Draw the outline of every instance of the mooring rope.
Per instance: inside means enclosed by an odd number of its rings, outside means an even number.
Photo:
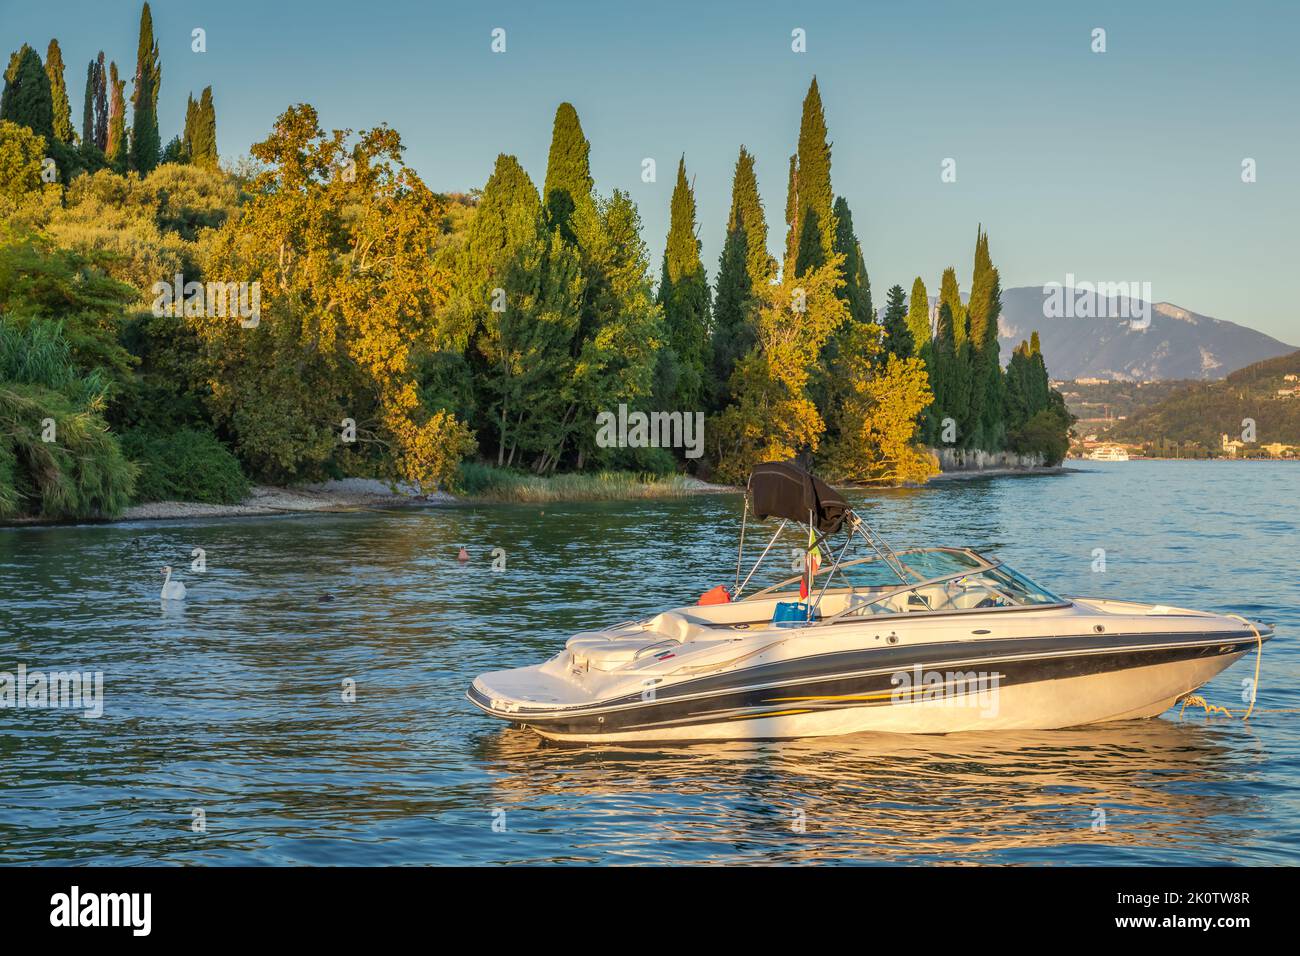
[[[1257,653],[1249,705],[1241,718],[1244,722],[1249,719],[1254,711],[1258,690],[1263,641],[1259,630],[1254,624],[1239,614],[1230,614],[1226,616],[1242,621],[1253,633],[1257,642]],[[1188,693],[1178,699],[1182,704],[1179,714],[1180,719],[1188,706],[1196,705],[1203,708],[1207,717],[1218,712],[1230,718],[1235,716],[1232,711],[1225,707],[1209,703],[1203,696]],[[1263,712],[1276,713],[1297,712],[1292,709],[1260,711]]]

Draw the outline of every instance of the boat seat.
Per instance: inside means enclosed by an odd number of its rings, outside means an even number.
[[[948,606],[956,609],[970,609],[989,605],[982,603],[990,600],[995,597],[989,590],[977,587],[965,590],[953,597]]]
[[[710,629],[701,622],[692,620],[682,613],[670,611],[655,616],[641,629],[633,631],[587,632],[576,635],[568,640],[566,647],[577,666],[603,671],[615,670],[639,659],[656,648],[670,647],[695,640],[706,640],[714,636]]]
[[[680,643],[707,638],[712,635],[707,626],[701,622],[693,620],[683,613],[674,611],[666,611],[657,615],[647,623],[646,630],[674,639]]]

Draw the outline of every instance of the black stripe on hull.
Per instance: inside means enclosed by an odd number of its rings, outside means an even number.
[[[835,710],[847,707],[890,706],[894,704],[894,674],[937,667],[962,673],[979,672],[997,676],[997,687],[1082,677],[1140,667],[1239,654],[1256,646],[1256,639],[1224,635],[1219,642],[1125,650],[1103,650],[1103,642],[1090,637],[1069,639],[1045,638],[986,642],[979,657],[973,657],[969,642],[875,649],[824,655],[750,668],[743,676],[751,688],[725,690],[737,680],[735,672],[680,683],[647,702],[637,694],[576,713],[500,713],[473,687],[468,698],[494,715],[555,735],[593,735],[686,727],[729,720],[757,719],[782,713]],[[838,672],[852,671],[852,663],[860,663],[865,673],[826,677],[827,669],[838,664]],[[995,651],[1013,646],[1021,652],[1019,657],[998,657]],[[1211,635],[1180,635],[1182,642],[1204,640]],[[1074,643],[1074,653],[1060,654],[1062,641]],[[1088,652],[1078,650],[1080,640],[1087,641]],[[1051,657],[1049,645],[1055,645],[1059,653]],[[1132,635],[1123,640],[1132,646]]]

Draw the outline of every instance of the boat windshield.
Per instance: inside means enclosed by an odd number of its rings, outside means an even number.
[[[934,580],[908,588],[897,588],[871,601],[853,609],[850,613],[860,615],[969,610],[1065,604],[1062,599],[1031,582],[1021,574],[1004,566],[988,567],[965,574],[958,572],[941,580]],[[909,565],[912,555],[906,555]]]
[[[973,556],[963,551],[951,550],[927,549],[900,554],[900,561],[914,572],[920,581],[982,567],[983,563]]]

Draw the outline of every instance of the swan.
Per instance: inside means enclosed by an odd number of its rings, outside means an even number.
[[[169,566],[164,566],[161,573],[166,577],[161,592],[161,598],[164,600],[183,600],[186,596],[186,587],[184,583],[180,581],[171,581],[172,568]]]

